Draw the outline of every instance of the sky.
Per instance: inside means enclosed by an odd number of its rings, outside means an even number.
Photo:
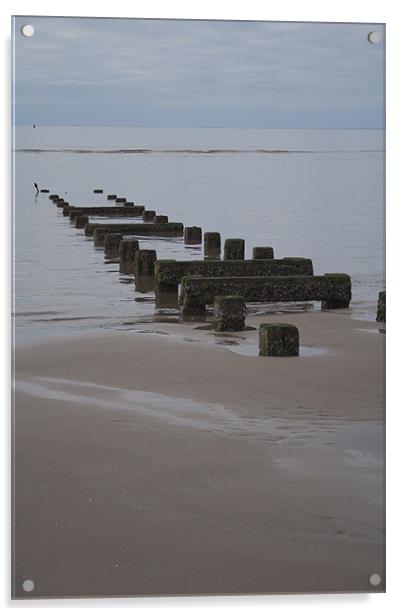
[[[114,19],[43,17],[16,17],[14,23],[14,120],[16,124],[110,126],[289,128],[382,128],[384,121],[384,25],[356,24]],[[21,35],[20,27],[28,23],[34,25],[35,33],[30,39]],[[381,34],[382,42],[374,46],[367,39],[368,33],[374,30]]]

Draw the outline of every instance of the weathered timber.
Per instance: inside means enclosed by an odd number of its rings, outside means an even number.
[[[202,240],[202,231],[201,227],[195,226],[191,226],[193,227],[185,227],[184,232],[184,243],[188,245],[199,244],[201,244]]]
[[[154,264],[156,260],[157,256],[155,250],[141,250],[141,249],[135,252],[134,261],[134,272],[136,276],[154,276]]]
[[[88,216],[122,217],[141,217],[145,207],[141,205],[129,207],[121,206],[85,206],[81,207],[71,206],[69,212],[70,219],[74,219],[78,211]]]
[[[156,287],[163,291],[177,292],[180,281],[184,276],[228,277],[269,276],[306,275],[313,275],[313,265],[311,259],[300,258],[288,259],[282,259],[223,261],[212,260],[208,261],[192,261],[158,260],[155,265]]]
[[[134,262],[135,254],[139,249],[139,244],[138,240],[134,239],[121,239],[119,246],[119,259],[120,263],[119,268],[122,273],[130,274],[134,273]]]
[[[245,253],[245,243],[244,239],[235,238],[225,239],[224,248],[224,260],[240,260],[244,259]]]
[[[187,276],[182,279],[180,299],[181,312],[183,316],[204,315],[206,306],[213,303],[216,295],[238,295],[243,297],[245,302],[286,302],[309,301],[322,301],[322,309],[348,308],[351,298],[351,278],[346,274],[326,274],[322,276],[281,276],[247,277],[228,277],[224,278],[193,276]]]
[[[170,222],[158,224],[150,223],[109,223],[105,224],[99,223],[90,223],[86,225],[85,230],[86,235],[94,235],[94,240],[97,245],[103,245],[104,236],[109,233],[122,233],[123,235],[169,237],[179,237],[183,235],[183,223]]]
[[[386,291],[381,291],[380,293],[379,291],[377,310],[377,314],[376,321],[379,322],[385,322],[386,320]]]
[[[213,326],[214,330],[219,332],[228,331],[243,331],[245,328],[245,323],[246,307],[243,297],[239,296],[216,296],[214,302]]]
[[[105,258],[107,259],[111,259],[115,258],[119,256],[119,245],[123,237],[121,234],[118,233],[106,234],[104,238]]]
[[[274,252],[272,247],[267,246],[265,247],[254,247],[252,251],[252,259],[258,260],[259,259],[270,259],[274,258]]]
[[[264,323],[260,325],[259,334],[259,356],[282,357],[299,356],[299,333],[298,329],[295,325],[286,323]]]
[[[142,216],[144,222],[153,222],[155,217],[156,213],[154,210],[144,210]]]

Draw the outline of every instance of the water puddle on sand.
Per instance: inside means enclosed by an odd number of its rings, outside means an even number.
[[[197,401],[192,399],[161,394],[148,391],[126,389],[94,383],[58,378],[36,377],[29,380],[17,380],[15,386],[17,391],[30,396],[75,404],[81,407],[89,406],[109,411],[110,421],[113,421],[113,412],[126,411],[133,415],[170,425],[193,429],[214,434],[221,434],[242,437],[267,443],[273,446],[291,446],[295,450],[301,447],[343,450],[350,464],[366,466],[374,458],[383,458],[383,423],[379,421],[357,422],[319,417],[292,419],[281,417],[286,411],[297,412],[300,407],[288,402],[282,402],[267,396],[266,409],[253,412],[249,408],[247,417],[221,404]],[[118,414],[119,422],[131,420]]]
[[[241,344],[235,341],[231,340],[232,341],[220,341],[216,343],[228,348],[227,350],[240,355],[251,357],[259,357],[259,347],[257,343],[249,344]],[[325,348],[311,347],[301,345],[299,348],[299,357],[310,357],[327,353],[329,351]],[[284,358],[276,358],[272,357],[266,359],[282,359]]]
[[[353,307],[353,305],[350,313],[350,317],[352,320],[356,320],[372,322],[376,323],[376,310],[370,310],[369,308],[361,307]]]
[[[386,330],[381,328],[356,328],[356,331],[358,331],[373,334],[385,334],[386,332]]]
[[[251,435],[256,432],[256,423],[261,424],[262,433],[271,435],[276,419],[258,419],[242,417],[233,411],[220,404],[214,403],[199,402],[191,399],[171,396],[139,390],[132,390],[86,382],[57,378],[36,377],[30,380],[17,380],[15,386],[17,391],[36,397],[93,406],[111,411],[123,410],[170,424],[214,432],[236,433],[245,432]]]

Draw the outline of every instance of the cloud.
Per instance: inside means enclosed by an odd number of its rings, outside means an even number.
[[[76,124],[87,122],[92,115],[105,124],[171,125],[172,121],[180,123],[180,113],[194,126],[221,125],[227,111],[230,122],[240,126],[275,126],[279,122],[302,126],[311,121],[312,112],[329,126],[342,124],[357,125],[363,120],[374,126],[381,122],[383,111],[384,46],[368,44],[367,33],[374,29],[384,32],[383,26],[362,24],[325,24],[159,20],[52,18],[28,18],[35,28],[35,35],[28,40],[19,35],[19,27],[28,20],[20,17],[15,20],[15,54],[16,118],[19,123],[38,121],[43,123]]]

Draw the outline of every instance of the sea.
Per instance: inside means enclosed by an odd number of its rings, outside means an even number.
[[[103,248],[94,248],[93,240],[71,225],[68,218],[42,193],[36,196],[34,181],[76,206],[109,205],[106,194],[115,193],[188,226],[201,226],[204,231],[219,231],[223,238],[245,238],[246,258],[250,258],[253,246],[273,246],[276,258],[289,256],[310,257],[313,261],[314,273],[343,272],[352,276],[352,309],[363,312],[368,304],[375,302],[385,283],[385,221],[384,188],[385,138],[383,130],[360,130],[254,129],[19,126],[14,129],[13,158],[13,309],[15,340],[17,344],[34,342],[46,337],[71,335],[104,329],[134,329],[138,324],[160,320],[179,321],[177,307],[157,308],[153,288],[136,288],[133,276],[119,273],[118,263],[105,260]],[[140,238],[140,247],[156,249],[158,258],[204,259],[202,247],[185,247],[181,238]],[[267,305],[255,307],[261,314],[279,308]],[[320,309],[312,303],[291,308],[302,310]],[[103,194],[93,194],[95,188],[103,189]]]

